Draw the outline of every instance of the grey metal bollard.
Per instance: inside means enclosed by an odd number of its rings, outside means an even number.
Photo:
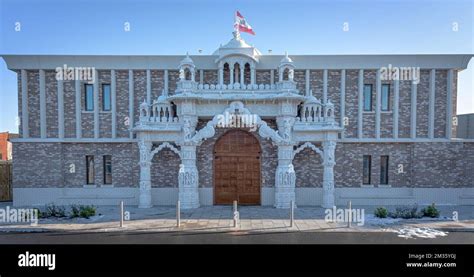
[[[235,199],[233,202],[233,226],[234,228],[237,227],[237,222],[239,219],[239,213],[237,209],[237,202]]]
[[[290,205],[290,227],[293,227],[294,223],[294,202],[295,201],[291,200]]]
[[[352,208],[351,201],[348,201],[349,216],[348,221],[348,228],[351,228],[352,216]]]
[[[180,219],[180,201],[178,200],[177,202],[176,211],[177,227],[180,227],[181,220]]]
[[[122,200],[120,203],[120,227],[122,228],[124,224],[124,204]]]

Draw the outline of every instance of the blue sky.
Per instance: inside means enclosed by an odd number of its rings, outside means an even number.
[[[47,0],[0,0],[0,54],[186,54],[198,54],[198,49],[202,49],[202,54],[211,54],[220,44],[228,41],[231,36],[234,11],[239,10],[253,27],[256,36],[242,35],[247,42],[254,45],[264,54],[271,48],[274,54],[282,54],[286,51],[297,54],[474,54],[473,5],[472,0],[350,0],[315,1],[305,0],[245,0],[241,1],[219,0],[156,0],[81,0],[69,1]],[[4,61],[0,59],[0,130],[16,132],[17,100],[16,74],[7,69]],[[469,68],[459,74],[458,113],[474,113],[474,62],[470,61]],[[130,22],[130,32],[124,32],[124,22]],[[21,24],[21,31],[15,31],[17,21]],[[344,23],[348,23],[349,31],[343,31]],[[455,24],[459,28],[454,31]]]

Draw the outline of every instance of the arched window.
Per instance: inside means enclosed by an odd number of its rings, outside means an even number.
[[[223,73],[224,77],[223,83],[225,84],[229,84],[230,82],[230,71],[229,64],[227,63],[225,63],[223,68],[224,74]]]
[[[246,84],[250,84],[251,80],[251,68],[249,63],[246,63],[244,67],[244,83]]]
[[[189,68],[187,66],[184,70],[184,74],[185,80],[191,80],[191,72]]]
[[[283,73],[283,81],[288,81],[289,79],[289,75],[290,69],[288,68],[284,68]]]

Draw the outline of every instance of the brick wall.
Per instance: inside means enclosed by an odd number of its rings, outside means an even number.
[[[128,70],[117,70],[116,73],[116,134],[117,138],[128,138],[130,135],[129,129],[130,127],[128,117],[129,119],[129,77]]]
[[[64,126],[65,138],[75,138],[77,134],[76,133],[76,114],[75,93],[76,95],[75,88],[75,81],[63,81],[64,97]]]
[[[380,183],[380,156],[389,155],[389,185],[393,187],[411,187],[415,188],[436,187],[472,187],[474,178],[474,143],[453,142],[446,143],[338,143],[336,148],[335,187],[362,187],[362,155],[372,155],[371,184],[376,188]],[[114,187],[137,187],[139,180],[138,151],[136,143],[26,143],[14,142],[13,147],[13,184],[14,188],[27,187],[81,187],[86,184],[86,155],[95,155],[95,183],[99,186],[103,184],[103,155],[112,155],[112,178]],[[296,187],[322,187],[323,168],[321,157],[309,149],[305,149],[294,157],[294,165],[297,176]],[[152,187],[177,187],[178,182],[179,156],[165,148],[154,157],[151,169]],[[225,133],[227,129],[217,129],[216,135],[197,148],[197,163],[200,187],[213,188],[213,152],[215,141]],[[258,134],[253,133],[259,141],[262,151],[262,187],[273,187],[277,158],[277,149],[270,141],[261,139]],[[72,163],[76,172],[70,172]],[[275,123],[269,121],[269,126]],[[399,171],[402,165],[403,171]]]
[[[346,117],[348,117],[348,124],[345,128],[345,137],[350,138],[356,138],[358,133],[358,101],[359,97],[358,96],[358,70],[346,70],[346,78],[345,105],[345,109]]]
[[[345,128],[345,137],[350,138],[357,138],[358,124],[358,70],[346,70],[346,90],[345,107],[348,124]],[[127,123],[128,111],[128,70],[116,70],[117,90],[116,119],[117,137],[126,139],[130,135]],[[28,70],[28,104],[30,137],[36,138],[40,137],[39,85],[39,70]],[[57,83],[54,70],[46,70],[46,107],[47,137],[55,138],[58,136]],[[447,70],[436,70],[435,107],[435,138],[445,138],[446,120],[446,93]],[[429,81],[430,71],[425,69],[421,71],[421,81],[418,85],[417,94],[417,136],[425,139],[428,135]],[[410,138],[411,94],[411,81],[400,81],[399,104],[399,138]],[[75,81],[64,81],[65,138],[75,138]],[[102,111],[102,84],[111,82],[110,70],[99,70],[99,138],[111,138],[112,113]],[[373,84],[373,112],[363,112],[363,138],[375,138],[375,100],[376,91],[375,82],[376,70],[364,70],[364,84]],[[138,122],[139,112],[139,106],[146,97],[146,70],[134,70],[134,122]],[[390,84],[390,112],[382,111],[380,117],[380,134],[382,138],[393,138],[393,122],[394,88],[393,81],[382,81],[383,84]],[[338,123],[340,118],[340,70],[328,70],[328,97],[335,106],[335,115]],[[84,82],[80,82],[81,98],[82,130],[84,138],[94,138],[93,112],[84,112]],[[153,100],[160,96],[164,87],[164,70],[151,70],[151,96]],[[321,99],[323,92],[323,70],[310,70],[310,88],[315,96]],[[294,77],[298,88],[303,95],[306,88],[306,69],[296,69]],[[211,84],[217,84],[218,70],[203,70],[204,83]],[[169,92],[173,95],[180,73],[176,70],[169,70]],[[270,70],[256,70],[256,83],[270,83]],[[453,88],[453,115],[456,115],[456,88],[457,74],[455,70]],[[21,119],[21,71],[16,71],[18,75],[19,99],[19,116]],[[453,125],[452,131],[454,136],[457,128]],[[196,77],[199,82],[199,68],[196,73]],[[275,80],[278,80],[278,73],[275,69]],[[20,125],[20,136],[23,131]]]
[[[33,71],[27,70],[28,86],[28,104],[29,126],[29,136],[35,138],[40,138],[40,110],[39,75],[39,71],[35,70]]]
[[[83,187],[86,183],[86,155],[94,155],[95,171],[95,184],[99,186],[104,184],[103,179],[103,155],[112,155],[112,180],[114,187],[122,187],[137,186],[139,177],[138,172],[138,152],[136,147],[131,143],[97,143],[93,144],[87,143],[23,143],[17,142],[13,144],[13,153],[14,157],[13,164],[13,187],[18,188],[49,187]]]

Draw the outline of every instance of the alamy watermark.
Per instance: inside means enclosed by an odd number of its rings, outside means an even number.
[[[10,208],[10,206],[6,206],[6,208],[0,208],[0,224],[9,223],[22,223],[29,222],[32,226],[36,226],[38,223],[38,209],[24,209]]]
[[[219,114],[218,116],[218,120],[217,127],[224,128],[250,128],[251,133],[252,132],[257,130],[258,115],[254,114],[235,114],[227,112],[223,113],[225,114]]]
[[[339,208],[339,209],[335,206],[333,206],[332,209],[326,209],[325,212],[325,221],[328,222],[338,222],[336,223],[353,222],[355,223],[359,226],[363,226],[365,223],[365,210],[363,209],[343,209]]]
[[[64,63],[63,67],[56,67],[55,72],[56,70],[56,80],[61,81],[70,81],[74,80],[85,81],[89,83],[93,83],[95,79],[95,67],[71,67]]]
[[[392,66],[392,64],[390,64],[386,67],[381,67],[380,70],[380,79],[383,81],[391,81],[395,80],[408,81],[413,81],[413,83],[418,84],[420,81],[420,67],[400,67]]]
[[[49,269],[47,270],[55,270],[56,266],[55,259],[55,254],[41,254],[29,253],[29,251],[27,251],[23,254],[19,254],[18,257],[18,266],[21,267],[45,267]]]

